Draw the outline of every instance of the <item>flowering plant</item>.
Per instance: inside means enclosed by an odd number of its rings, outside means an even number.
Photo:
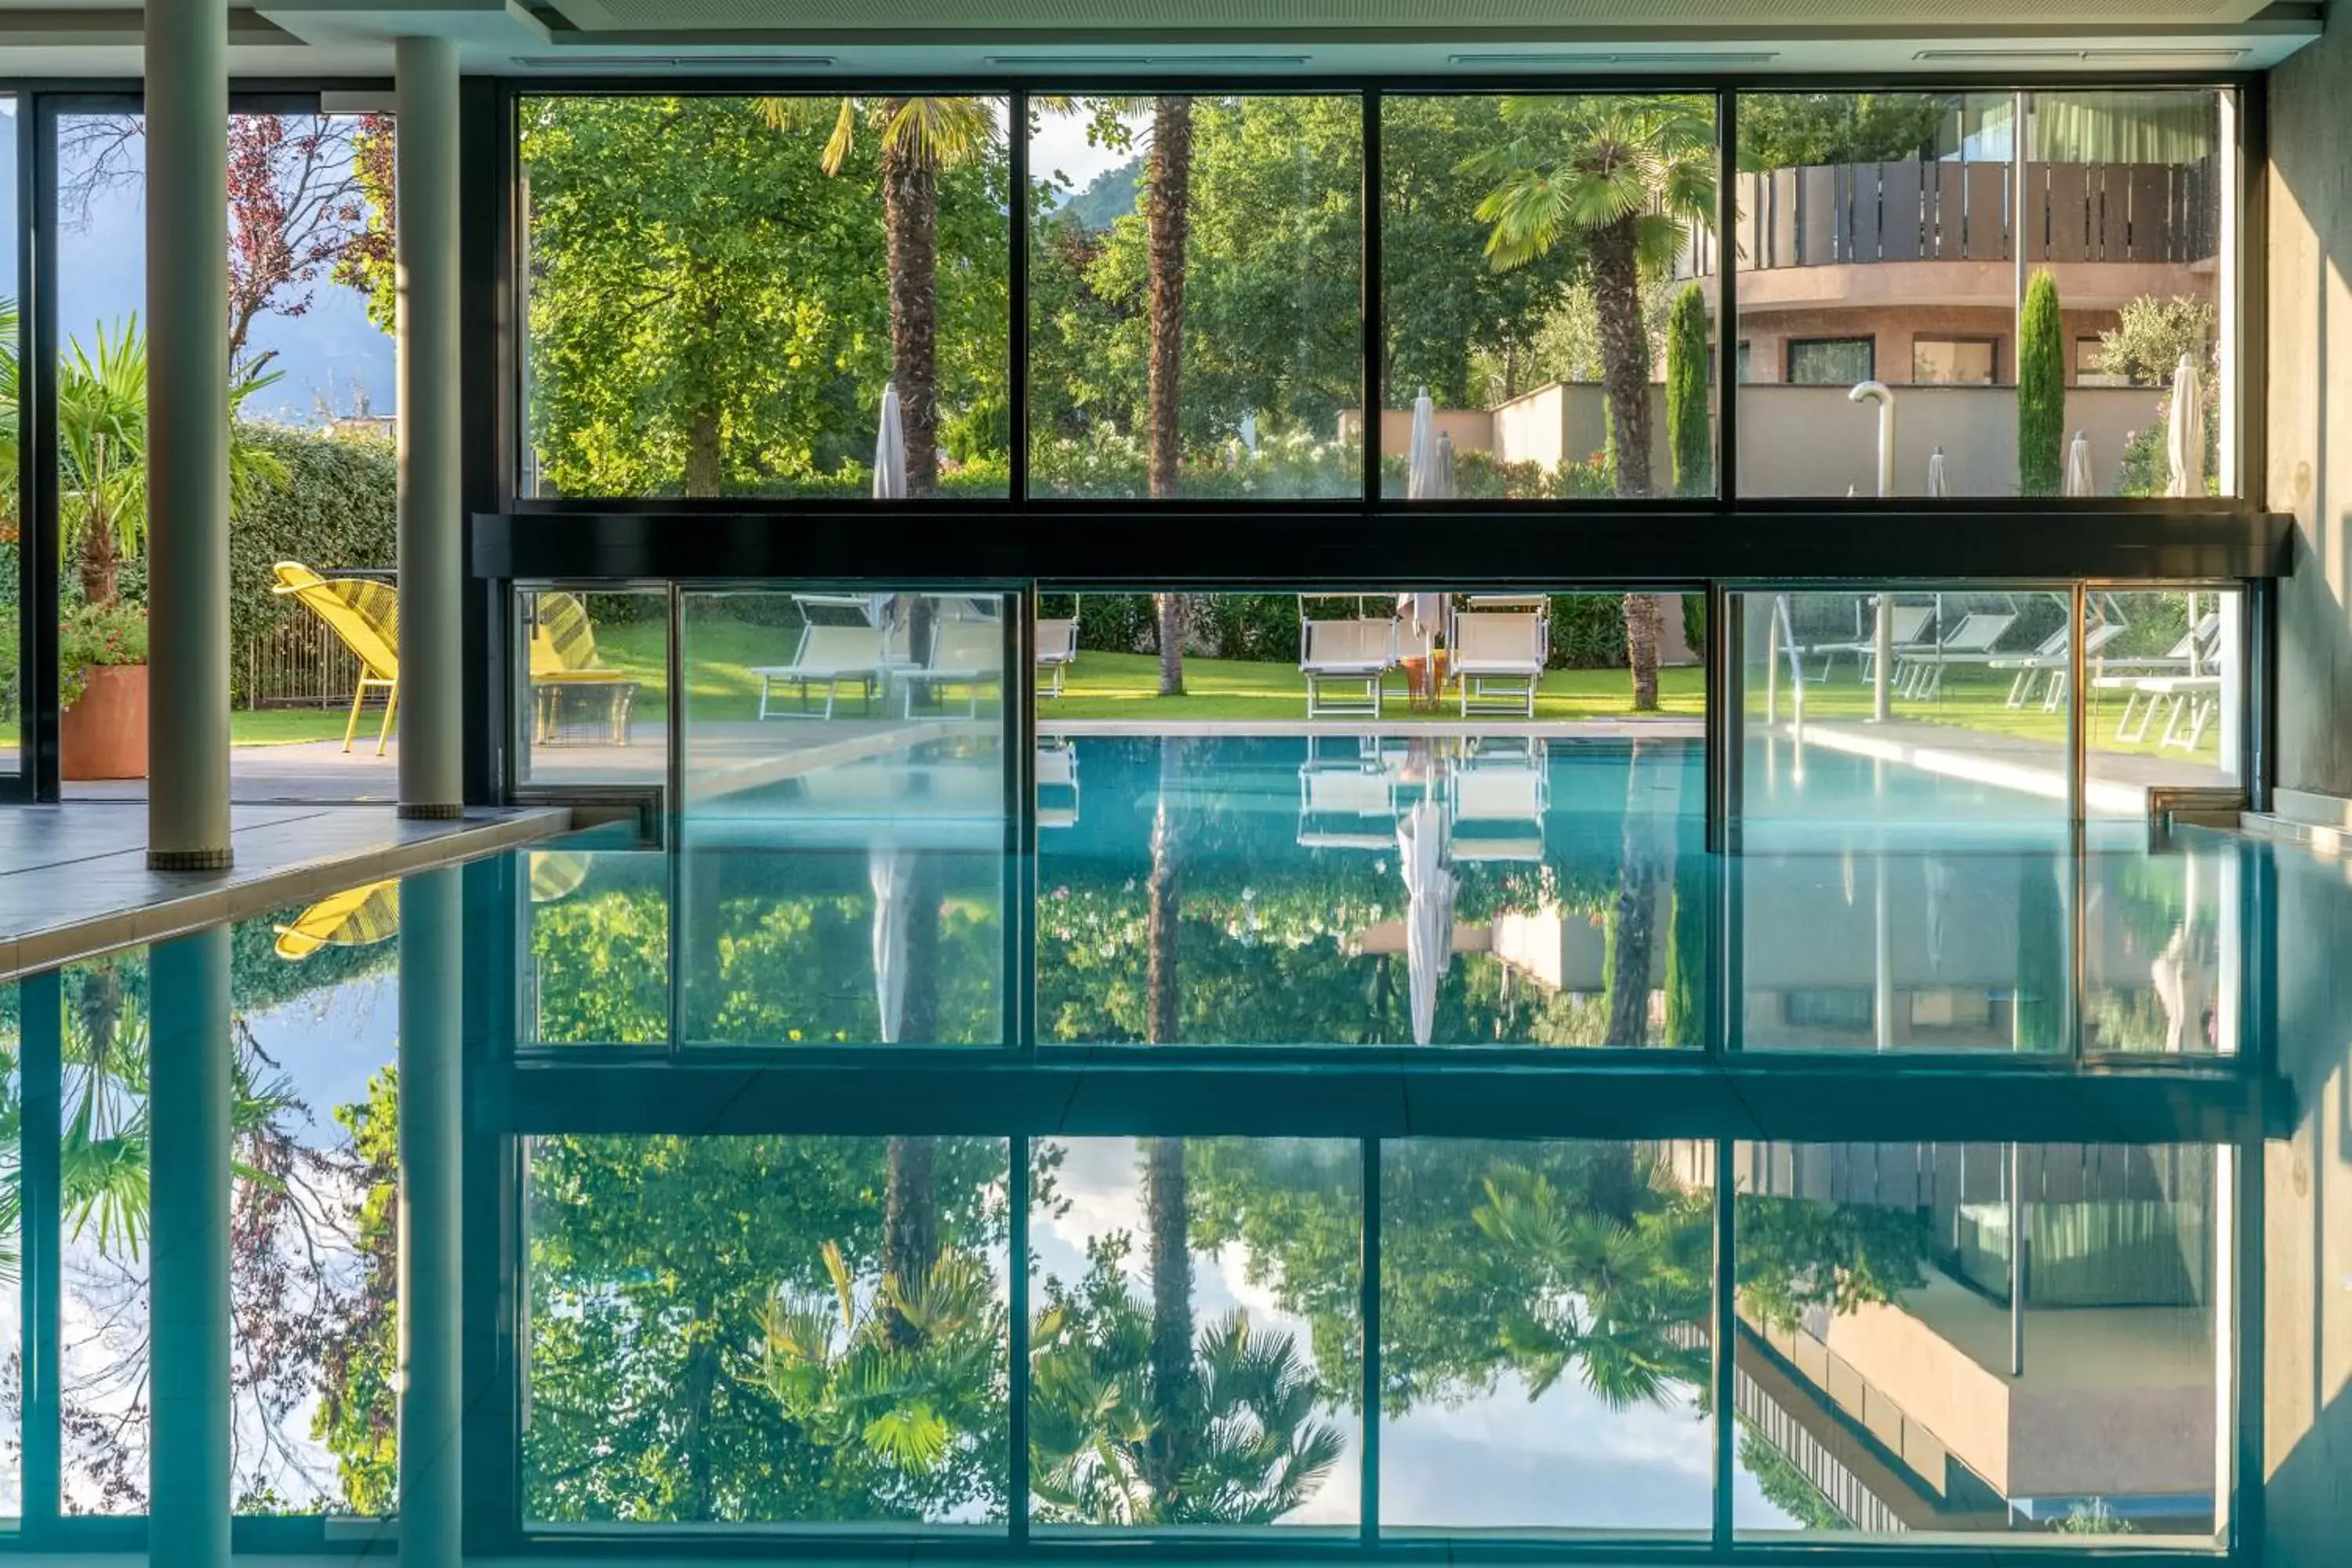
[[[70,708],[87,688],[87,670],[92,667],[143,666],[148,657],[148,627],[143,609],[119,604],[101,606],[81,605],[65,614],[61,622],[59,649],[60,705]]]

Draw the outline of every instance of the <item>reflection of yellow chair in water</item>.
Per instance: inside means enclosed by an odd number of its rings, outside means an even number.
[[[569,593],[544,591],[535,594],[530,623],[530,669],[533,700],[533,743],[545,745],[556,739],[564,693],[569,690],[597,689],[606,693],[610,743],[626,744],[630,716],[638,685],[626,672],[604,666],[596,651],[593,624],[580,597]]]
[[[298,963],[327,946],[363,947],[393,938],[399,931],[399,879],[394,877],[345,890],[309,905],[288,924],[277,926],[275,951],[281,959]],[[584,882],[589,868],[588,855],[575,851],[532,851],[529,857],[529,894],[532,905],[552,904],[569,896]]]
[[[327,946],[364,947],[388,939],[398,933],[398,879],[387,879],[341,892],[308,906],[289,924],[277,927],[276,953],[282,959],[298,963]]]
[[[363,701],[372,689],[384,693],[384,714],[375,754],[383,755],[396,710],[398,680],[398,601],[396,590],[387,584],[363,579],[325,579],[299,562],[279,562],[274,568],[278,582],[273,593],[295,597],[320,616],[357,658],[362,668],[341,749],[350,752]]]

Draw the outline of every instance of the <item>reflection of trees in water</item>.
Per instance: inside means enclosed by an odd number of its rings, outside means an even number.
[[[272,1511],[328,1507],[371,1512],[389,1508],[390,1403],[388,1390],[393,1237],[383,1207],[391,1181],[389,1130],[368,1149],[367,1106],[337,1111],[354,1142],[323,1150],[302,1142],[314,1116],[241,1016],[231,1019],[233,1177],[230,1217],[234,1479],[240,1510]],[[65,976],[59,1187],[68,1259],[60,1417],[69,1511],[133,1512],[146,1506],[148,1410],[149,1031],[144,967],[132,958],[81,964]],[[355,1473],[363,1436],[384,1446],[385,1483],[371,1491]],[[326,1414],[360,1402],[378,1407],[373,1422],[331,1424]],[[326,1454],[302,1440],[306,1421]],[[7,1203],[22,1203],[13,1169]]]
[[[1288,1334],[1266,1332],[1238,1309],[1195,1328],[1187,1144],[1181,1139],[1146,1139],[1139,1152],[1144,1201],[1147,1306],[1135,1300],[1125,1273],[1134,1239],[1122,1231],[1088,1241],[1088,1271],[1076,1281],[1045,1280],[1045,1303],[1030,1331],[1032,1484],[1043,1521],[1108,1525],[1273,1523],[1300,1507],[1316,1493],[1344,1451],[1339,1432],[1317,1415],[1331,1398]]]

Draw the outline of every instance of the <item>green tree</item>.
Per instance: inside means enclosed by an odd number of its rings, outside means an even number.
[[[1858,163],[1903,162],[1932,158],[1958,106],[1956,95],[1906,92],[1742,93],[1738,106],[1739,159],[1742,168],[1766,169]]]
[[[1676,292],[1669,314],[1666,336],[1666,412],[1675,493],[1682,497],[1701,497],[1714,494],[1714,440],[1709,394],[1710,375],[1709,321],[1703,287],[1693,281]]]
[[[2018,408],[2018,454],[2020,491],[2028,496],[2055,496],[2062,492],[2065,446],[2065,382],[2063,326],[2055,279],[2047,269],[2036,269],[2029,282],[2020,318]]]
[[[1710,222],[1715,201],[1715,139],[1711,106],[1697,98],[1591,96],[1509,99],[1501,106],[1507,140],[1464,161],[1459,170],[1490,187],[1475,212],[1490,226],[1486,255],[1496,271],[1522,266],[1570,240],[1581,240],[1594,295],[1619,496],[1643,499],[1653,495],[1649,392],[1653,363],[1642,317],[1641,280],[1665,272],[1681,251],[1692,224]],[[1645,594],[1623,598],[1635,710],[1655,710],[1659,629],[1655,600]]]
[[[939,394],[937,358],[939,329],[938,267],[939,181],[942,169],[974,163],[996,149],[996,132],[988,105],[967,98],[909,97],[840,100],[821,161],[828,176],[840,174],[850,154],[861,121],[877,137],[888,287],[892,376],[900,398],[908,496],[934,494],[938,474]],[[780,129],[798,130],[808,124],[815,99],[760,100],[760,111]]]

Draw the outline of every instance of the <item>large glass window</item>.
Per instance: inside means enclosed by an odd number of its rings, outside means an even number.
[[[520,1440],[525,1517],[548,1523],[983,1523],[1008,1512],[1007,1248],[1010,1197],[1005,1142],[989,1138],[550,1137],[528,1144],[526,1363],[530,1415]]]
[[[13,456],[21,425],[21,362],[26,324],[20,305],[16,147],[22,131],[16,98],[0,93],[0,421],[9,434],[8,454]],[[0,552],[0,776],[21,771],[24,674],[20,668],[19,552],[26,530],[16,466],[11,459],[0,474],[0,529],[7,542]]]
[[[1703,920],[1703,680],[1692,638],[1696,599],[1671,594],[1080,595],[1074,616],[1040,616],[1038,647],[1067,650],[1059,692],[1038,702],[1040,1031],[1054,1041],[1164,1045],[1696,1046],[1700,1025],[1693,997]]]
[[[519,590],[515,617],[521,633],[521,654],[515,661],[520,723],[516,783],[530,787],[558,788],[570,784],[663,784],[668,774],[668,691],[670,595],[666,589],[593,593],[548,587]]]
[[[1362,103],[1356,97],[1207,96],[1041,99],[1029,126],[1034,249],[1030,264],[1030,492],[1038,497],[1269,500],[1361,495]]]
[[[1701,275],[1713,267],[1717,150],[1713,100],[1706,96],[1385,96],[1381,101],[1382,493],[1416,500],[1647,498],[1714,495],[1712,296]]]
[[[2226,1475],[2228,1369],[2219,1355],[2229,1322],[2221,1192],[2229,1152],[2198,1147],[1969,1143],[1738,1144],[1735,1213],[1738,1461],[1760,1493],[1734,1492],[1738,1531],[1857,1536],[2084,1536],[2210,1548]]]
[[[1740,335],[1765,349],[1756,363],[1780,373],[1740,393],[1740,493],[1752,496],[1876,495],[1881,438],[1894,446],[1890,494],[1900,496],[2200,497],[2234,494],[2234,101],[2224,91],[2191,89],[2099,92],[1867,92],[1743,94],[1739,103],[1738,302]]]
[[[1006,491],[1009,158],[1001,98],[640,96],[526,98],[520,108],[525,441],[520,491],[533,497],[1002,497]]]
[[[2234,789],[2241,785],[2247,721],[2243,654],[2247,637],[2241,589],[2094,592],[2087,602],[2084,707],[2088,810],[2101,816],[2140,816],[2151,787]]]

